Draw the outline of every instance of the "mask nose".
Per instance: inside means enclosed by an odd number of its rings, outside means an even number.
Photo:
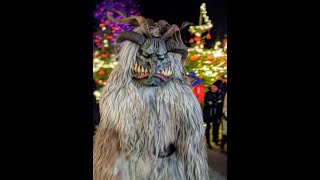
[[[150,73],[149,78],[153,77],[155,75],[159,65],[158,58],[156,54],[152,54],[148,60],[147,62],[147,66],[150,65]]]

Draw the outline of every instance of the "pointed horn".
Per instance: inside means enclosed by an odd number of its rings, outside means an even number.
[[[181,43],[184,44],[182,40],[180,30],[184,29],[184,28],[192,23],[188,22],[184,21],[186,22],[183,22],[179,29],[181,29],[174,34],[176,41]]]
[[[180,43],[184,44],[182,40],[180,31],[177,31],[174,35],[177,42],[181,42]]]
[[[170,37],[177,31],[179,31],[179,27],[177,25],[173,24],[169,29],[162,37],[165,41],[166,40]]]
[[[180,27],[180,30],[184,29],[186,26],[191,25],[191,23],[186,21],[184,21]]]
[[[111,16],[112,15],[107,14],[108,19],[111,21],[121,24],[129,24],[137,27],[138,25],[139,27],[139,24],[137,20],[132,16],[127,18],[119,19],[118,20]]]
[[[121,11],[114,11],[116,12],[123,18],[127,18],[126,13]]]
[[[129,24],[137,27],[140,26],[143,33],[147,35],[149,35],[149,27],[148,22],[144,17],[140,16],[131,16],[126,18],[120,19],[118,20],[113,17],[107,13],[108,19],[110,19],[112,21],[116,22],[120,24]]]
[[[159,23],[160,30],[161,32],[165,32],[170,28],[170,24],[164,20],[160,20]]]
[[[154,20],[149,18],[145,19],[147,20],[149,26],[152,26],[154,24]]]

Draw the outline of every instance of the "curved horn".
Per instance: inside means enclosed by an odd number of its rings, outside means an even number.
[[[191,25],[191,23],[186,21],[184,21],[180,27],[180,30],[184,29],[186,26]]]
[[[181,42],[180,43],[184,44],[181,37],[180,31],[177,31],[174,35],[175,38],[177,42]]]
[[[137,27],[140,26],[143,33],[147,35],[149,35],[149,27],[148,22],[144,17],[140,16],[130,16],[130,17],[117,20],[113,17],[108,14],[107,15],[108,19],[110,19],[112,21],[116,22],[120,24],[129,24]]]
[[[166,40],[170,37],[177,31],[179,31],[179,27],[176,25],[174,23],[162,37],[165,41]]]
[[[164,20],[160,20],[159,23],[160,30],[161,32],[165,32],[170,28],[170,24]]]
[[[114,11],[116,12],[123,18],[127,18],[126,13],[121,11]]]
[[[149,18],[145,19],[147,20],[149,26],[152,26],[154,24],[154,20]]]
[[[139,45],[141,45],[145,42],[145,38],[140,34],[136,32],[132,31],[128,31],[124,32],[121,32],[119,36],[116,39],[116,43],[120,43],[126,40],[127,40],[131,41]]]

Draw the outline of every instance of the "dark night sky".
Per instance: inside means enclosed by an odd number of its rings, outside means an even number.
[[[213,22],[214,28],[210,31],[213,38],[206,41],[206,47],[212,47],[212,41],[215,40],[217,35],[219,34],[220,38],[225,34],[227,34],[227,0],[165,0],[136,0],[141,6],[142,16],[156,20],[160,20],[161,19],[165,20],[171,24],[176,24],[180,26],[184,20],[198,25],[199,21],[200,11],[200,7],[203,2],[207,3],[206,4],[207,14],[212,22]],[[187,45],[190,37],[189,33],[186,29],[182,31],[182,37]]]
[[[209,17],[214,23],[216,25],[217,31],[221,31],[222,35],[226,33],[227,29],[227,0],[190,0],[186,1],[180,0],[159,0],[155,1],[147,0],[136,0],[141,6],[142,16],[149,17],[155,20],[163,19],[168,21],[170,23],[174,23],[180,25],[184,21],[188,21],[197,24],[199,23],[200,5],[204,2],[206,3],[207,13]]]
[[[209,18],[213,23],[214,27],[211,31],[212,39],[210,40],[214,40],[219,33],[220,38],[227,33],[227,0],[135,0],[141,7],[142,16],[156,20],[165,20],[171,24],[176,24],[180,26],[184,20],[198,25],[199,21],[200,11],[200,6],[204,1],[206,4],[207,14]],[[187,42],[189,38],[189,33],[186,29],[182,31],[182,38]],[[211,46],[211,42],[209,41],[207,46]],[[95,0],[100,1],[102,0]]]

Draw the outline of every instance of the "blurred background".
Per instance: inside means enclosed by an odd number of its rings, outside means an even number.
[[[194,25],[188,26],[180,32],[184,42],[189,48],[189,53],[185,65],[187,72],[194,71],[201,80],[206,88],[210,86],[219,76],[227,74],[227,24],[226,20],[227,14],[226,7],[227,5],[225,0],[215,0],[201,1],[197,0],[183,1],[174,4],[168,0],[155,1],[141,0],[95,0],[93,36],[93,73],[94,79],[97,85],[97,98],[99,98],[99,89],[106,84],[110,73],[117,64],[117,62],[114,58],[115,54],[113,47],[114,39],[123,31],[132,30],[133,26],[120,24],[109,21],[107,17],[107,11],[114,11],[119,10],[126,13],[127,16],[135,15],[139,15],[156,20],[165,20],[171,24],[176,24],[179,26],[186,20]],[[116,13],[108,12],[117,18],[122,18]]]

